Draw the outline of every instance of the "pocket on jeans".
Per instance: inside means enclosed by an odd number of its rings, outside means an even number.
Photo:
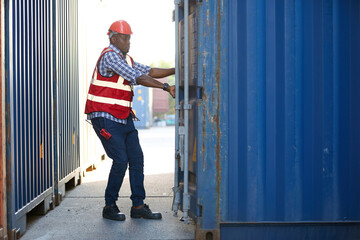
[[[100,119],[101,123],[101,127],[105,129],[107,129],[107,125],[106,122],[109,121],[105,118],[102,118]]]
[[[96,117],[96,118],[91,119],[91,122],[95,131],[99,131],[104,128],[105,128],[105,125],[104,118],[100,117]]]

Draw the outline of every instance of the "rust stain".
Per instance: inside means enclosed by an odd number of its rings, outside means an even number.
[[[202,131],[203,139],[202,144],[203,166],[203,170],[204,172],[206,168],[205,155],[205,143],[206,133],[205,126],[206,120],[205,122],[206,117],[206,113],[205,106],[203,106],[203,118]]]
[[[205,118],[206,120],[205,106],[203,106],[203,116],[202,133],[203,137],[202,146],[203,165],[203,170],[204,172],[206,168],[205,157],[205,137],[206,133],[205,128]],[[203,64],[203,89],[205,86],[205,64]],[[205,98],[206,100],[205,93],[203,93],[202,99],[204,102]]]
[[[6,174],[5,172],[6,178],[6,193],[3,194],[8,194],[10,197],[12,193],[12,183],[13,185],[11,178],[11,154],[14,154],[10,151],[6,151],[7,147],[10,146],[11,142],[11,138],[10,137],[11,133],[10,122],[10,115],[9,117],[10,111],[10,103],[6,103],[5,108],[6,106],[5,115],[6,135],[6,139],[5,158],[6,164],[5,169],[6,167]],[[8,208],[7,211],[7,215],[10,215],[11,213],[11,208]],[[6,210],[2,211],[5,212]],[[12,204],[11,201],[10,204]],[[1,218],[3,216],[2,214]]]
[[[43,149],[43,142],[41,142],[40,149],[40,159],[43,159],[44,158]]]
[[[200,223],[198,221],[196,224],[195,237],[195,239],[212,239],[217,240],[221,239],[220,236],[220,229],[202,229],[202,227],[200,227]],[[213,234],[211,238],[209,238],[209,233]]]
[[[211,25],[209,23],[209,9],[207,9],[207,14],[206,12],[207,16],[207,26]]]
[[[3,118],[4,114],[3,109],[3,92],[2,85],[3,83],[1,79],[0,82],[0,108],[1,106],[0,115],[0,127],[1,125],[0,132],[0,154],[1,158],[0,169],[0,228],[4,228],[5,216],[5,211],[4,206],[5,200],[6,194],[5,196],[4,173],[4,158],[3,160],[4,152],[5,148],[4,150],[3,138],[4,134],[3,129]],[[2,72],[0,67],[0,77]],[[0,52],[0,58],[1,56],[1,50]],[[1,23],[1,18],[0,20],[0,25]]]
[[[205,65],[204,63],[202,67],[203,69],[203,74],[202,72],[203,82],[203,88],[205,84]],[[204,101],[204,96],[203,99]]]
[[[11,112],[9,112],[10,110],[10,104],[8,103],[6,103],[6,111],[5,115],[6,121],[8,124],[6,124],[6,143],[9,144],[10,144],[10,132],[11,134],[10,129],[10,118],[8,114]]]
[[[220,6],[221,2],[220,0],[218,1],[217,12],[217,59],[216,80],[217,100],[217,104],[216,115],[217,113],[216,122],[216,139],[216,171],[217,175],[216,177],[217,187],[216,185],[217,191],[217,221],[219,224],[220,220],[220,196],[221,174],[221,145],[220,140],[221,136],[220,121],[220,84],[221,62],[221,4]]]
[[[197,143],[196,136],[195,137],[193,151],[193,156],[192,161],[195,162],[197,161],[197,152],[196,151],[197,147]]]

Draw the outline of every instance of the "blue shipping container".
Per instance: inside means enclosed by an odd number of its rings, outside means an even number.
[[[197,31],[189,31],[190,39],[195,39],[198,50],[190,47],[189,56],[197,55],[196,89],[190,90],[189,99],[197,99],[197,107],[189,111],[197,111],[197,129],[189,129],[189,133],[195,131],[196,144],[189,147],[189,155],[196,151],[196,176],[190,176],[189,182],[195,184],[196,191],[188,191],[196,201],[196,206],[191,205],[190,212],[198,219],[197,238],[202,239],[209,237],[225,239],[360,239],[360,233],[360,125],[360,0],[326,0],[322,1],[302,0],[244,0],[240,1],[224,0],[208,0],[190,4],[190,13],[197,16]],[[183,5],[181,5],[180,22],[183,17]],[[193,157],[189,157],[189,165],[193,163]],[[189,79],[190,84],[195,80]]]
[[[143,128],[147,128],[151,127],[152,123],[152,89],[142,86],[139,85],[134,87],[134,90],[133,103],[132,107],[137,117],[140,121],[134,121],[134,123],[135,127],[139,129]]]
[[[53,86],[52,81],[54,72],[53,51],[53,4],[51,0],[45,1],[5,1],[5,45],[6,123],[6,136],[7,188],[8,229],[9,239],[24,233],[26,226],[26,213],[41,203],[43,213],[49,209],[54,190],[54,157],[53,104]]]
[[[41,1],[5,1],[5,46],[6,122],[6,156],[8,232],[10,239],[16,239],[26,231],[26,214],[33,210],[44,215],[55,204],[54,195],[60,193],[64,196],[66,183],[72,178],[76,184],[80,174],[79,149],[78,87],[77,30],[77,1],[55,1],[51,0]]]

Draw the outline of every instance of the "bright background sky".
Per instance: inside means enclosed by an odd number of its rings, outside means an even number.
[[[81,144],[82,159],[92,158],[104,152],[98,139],[90,124],[85,122],[84,108],[90,83],[95,66],[102,50],[109,45],[109,40],[107,34],[109,27],[114,21],[122,19],[126,20],[131,26],[133,33],[131,40],[131,46],[129,55],[133,57],[135,61],[148,65],[154,63],[154,67],[161,61],[169,62],[173,67],[175,60],[175,24],[172,20],[172,14],[174,7],[174,0],[79,0],[79,7],[78,24],[79,30],[78,34],[79,54],[79,76],[80,82],[79,86],[80,90],[79,104],[80,114],[80,131],[81,139],[86,139],[86,144]],[[174,155],[173,148],[169,148],[170,156]],[[157,171],[163,167],[158,167]]]
[[[93,53],[98,57],[102,49],[109,44],[107,33],[110,26],[114,21],[122,19],[127,21],[131,26],[133,34],[131,38],[131,47],[128,55],[133,57],[135,61],[145,64],[157,63],[161,60],[174,64],[175,60],[175,24],[172,20],[172,15],[174,8],[174,0],[169,0],[81,0],[79,7],[80,12],[79,17],[80,26],[79,24],[79,34],[84,34],[88,36],[81,35],[87,39],[87,52]],[[85,24],[81,25],[82,21]]]

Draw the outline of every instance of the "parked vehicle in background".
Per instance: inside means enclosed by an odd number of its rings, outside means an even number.
[[[166,126],[171,126],[175,125],[175,115],[166,115],[165,118]]]
[[[153,121],[153,122],[152,126],[161,127],[165,127],[166,125],[166,121],[157,117],[155,117]]]

